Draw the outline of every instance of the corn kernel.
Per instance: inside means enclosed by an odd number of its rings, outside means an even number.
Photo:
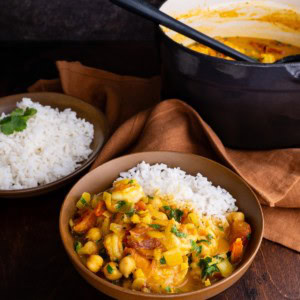
[[[168,218],[166,214],[162,212],[156,211],[158,210],[154,210],[150,213],[152,213],[152,215],[155,219],[162,220],[168,220]]]
[[[172,267],[173,266],[179,265],[179,264],[183,263],[183,259],[181,253],[181,251],[177,248],[173,248],[175,249],[172,249],[163,253],[164,258],[165,257],[167,265]]]
[[[141,222],[140,219],[140,217],[136,214],[134,214],[131,218],[131,222],[135,224],[137,224]]]
[[[88,203],[89,203],[91,199],[91,195],[89,193],[85,192],[84,192],[81,197]]]

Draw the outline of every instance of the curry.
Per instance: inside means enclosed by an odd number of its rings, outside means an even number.
[[[215,37],[215,39],[238,51],[251,57],[262,63],[273,63],[278,60],[282,58],[287,56],[300,54],[300,48],[292,45],[283,43],[275,40],[261,39],[257,38],[239,37]],[[198,52],[212,56],[223,58],[230,60],[233,59],[212,49],[198,43],[194,43],[187,47]]]
[[[143,189],[135,179],[123,179],[114,182],[113,187],[102,193],[93,196],[85,192],[77,202],[75,215],[69,222],[71,231],[74,237],[74,249],[82,261],[90,271],[120,286],[131,289],[150,293],[178,293],[196,290],[202,287],[209,286],[222,278],[230,276],[241,260],[251,236],[251,229],[242,212],[231,212],[222,218],[201,215],[190,208],[178,208],[172,200],[172,195],[162,195],[158,192],[151,196],[145,195]]]

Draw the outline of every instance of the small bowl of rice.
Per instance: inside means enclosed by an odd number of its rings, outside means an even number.
[[[95,288],[111,297],[118,299],[134,299],[138,300],[163,299],[179,299],[184,300],[207,299],[220,293],[231,286],[241,278],[249,268],[255,257],[262,242],[264,222],[261,207],[255,195],[243,179],[227,168],[209,159],[196,155],[185,153],[158,151],[131,154],[114,159],[98,167],[87,174],[77,182],[67,195],[61,208],[59,224],[61,237],[66,251],[73,264],[82,277]],[[102,260],[103,268],[92,271],[82,258],[77,253],[77,245],[74,239],[72,228],[73,224],[69,222],[78,211],[78,204],[84,195],[89,193],[91,199],[96,199],[105,191],[113,197],[114,192],[109,188],[120,180],[137,181],[145,194],[150,196],[159,195],[166,197],[177,207],[193,207],[194,212],[201,216],[218,218],[222,220],[228,213],[239,211],[243,212],[247,221],[251,227],[251,238],[239,263],[229,276],[200,288],[201,282],[197,289],[177,292],[170,289],[165,293],[149,292],[149,289],[136,289],[132,283],[133,290],[119,283],[107,280],[105,265]],[[97,226],[102,235],[108,234],[99,216],[91,226]],[[109,229],[112,236],[114,222],[119,222],[111,213],[102,218],[112,218]],[[126,238],[121,242],[127,247],[137,247],[133,244],[129,245]],[[140,259],[138,268],[142,268],[147,256],[143,256],[143,260]],[[89,207],[89,221],[92,221],[93,211]],[[121,271],[122,261],[114,260],[115,267],[118,263]],[[110,249],[121,249],[115,242]],[[102,241],[102,236],[96,241],[99,248]],[[164,284],[164,278],[157,278],[162,285]],[[84,242],[92,244],[90,237]],[[100,256],[104,253],[99,250],[99,254],[91,256]],[[142,212],[147,212],[147,205]],[[78,220],[85,220],[83,215]],[[132,215],[132,222],[137,222]],[[109,261],[110,257],[102,256]],[[122,195],[123,203],[126,195]],[[147,284],[148,276],[145,272]],[[160,264],[165,264],[160,259]],[[151,218],[157,218],[153,214]],[[83,222],[85,226],[89,222]],[[131,194],[135,197],[138,194]],[[137,277],[130,277],[132,280]],[[142,223],[144,219],[140,219]]]
[[[58,189],[83,173],[95,160],[108,135],[108,125],[103,113],[93,106],[77,98],[57,93],[44,93],[28,93],[9,96],[0,99],[0,198],[20,198],[36,196]],[[26,126],[16,126],[14,133],[6,133],[10,127],[1,125],[1,120],[10,117],[13,111],[24,112],[29,109],[35,112],[33,116],[26,120]],[[18,123],[14,119],[13,126]]]

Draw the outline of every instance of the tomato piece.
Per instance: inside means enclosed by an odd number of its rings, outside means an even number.
[[[145,202],[141,200],[135,204],[135,209],[139,211],[142,210],[146,210],[147,207],[146,206]]]
[[[100,201],[97,205],[94,210],[95,215],[98,217],[102,215],[106,210],[105,203],[104,201]]]
[[[78,233],[82,233],[85,232],[95,225],[97,217],[96,216],[93,210],[87,209],[79,219],[75,220],[75,224],[72,229],[76,232]]]
[[[232,243],[231,258],[231,263],[235,263],[239,261],[242,257],[243,253],[243,243],[241,238],[237,238],[233,244]]]

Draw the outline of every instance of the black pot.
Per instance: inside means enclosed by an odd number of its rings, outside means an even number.
[[[234,148],[251,149],[264,149],[294,147],[300,146],[300,63],[272,64],[255,64],[226,60],[202,54],[189,49],[175,42],[159,29],[161,49],[161,55],[163,70],[163,89],[162,93],[164,98],[178,98],[185,101],[197,110],[202,117],[214,130],[226,146]]]

